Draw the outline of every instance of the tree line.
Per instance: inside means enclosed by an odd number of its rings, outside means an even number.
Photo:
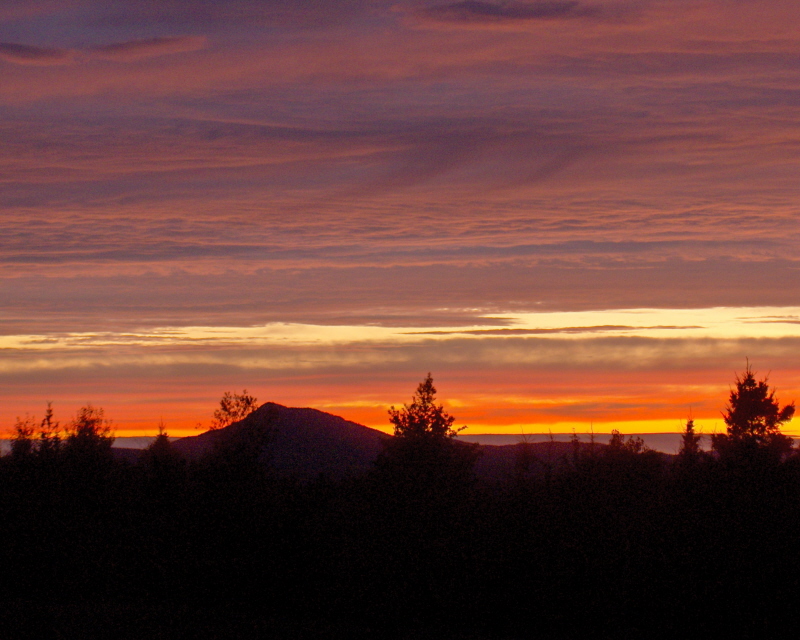
[[[727,431],[713,438],[711,452],[700,449],[694,423],[687,423],[680,452],[674,458],[648,450],[640,440],[616,434],[605,447],[576,440],[557,458],[543,457],[520,442],[513,471],[495,482],[479,481],[474,472],[481,448],[458,441],[454,418],[438,402],[430,374],[418,387],[410,403],[388,413],[394,432],[370,472],[356,476],[307,480],[276,473],[253,448],[269,448],[268,432],[249,442],[223,440],[203,458],[190,462],[177,455],[164,431],[135,463],[112,456],[110,426],[100,409],[83,408],[63,430],[55,424],[50,406],[43,422],[22,421],[10,454],[0,459],[0,612],[0,625],[10,637],[219,637],[544,638],[586,635],[622,637],[728,634],[734,636],[777,634],[794,621],[794,603],[800,587],[800,456],[780,428],[793,416],[794,404],[781,406],[766,379],[759,380],[749,367],[737,379],[723,414]]]

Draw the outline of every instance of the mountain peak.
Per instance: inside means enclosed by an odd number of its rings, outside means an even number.
[[[373,464],[387,435],[379,431],[313,408],[294,408],[271,402],[266,402],[245,418],[224,428],[177,440],[174,445],[177,450],[192,459],[197,459],[211,450],[216,443],[223,443],[246,430],[264,430],[270,433],[270,458],[276,471],[294,473],[304,476],[315,476],[321,474],[336,476],[367,471]]]

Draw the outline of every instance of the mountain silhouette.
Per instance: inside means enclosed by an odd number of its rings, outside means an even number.
[[[197,459],[212,451],[214,447],[226,444],[250,431],[260,430],[267,434],[266,455],[274,469],[278,472],[312,477],[321,474],[336,476],[369,471],[382,447],[383,440],[390,437],[384,433],[325,412],[309,408],[290,408],[276,403],[268,402],[242,420],[224,428],[176,440],[173,444],[175,450],[189,459]]]
[[[264,457],[276,472],[310,478],[323,474],[334,477],[363,473],[372,469],[384,442],[393,436],[326,412],[310,408],[291,408],[276,403],[268,402],[242,420],[221,429],[179,439],[173,442],[174,449],[188,459],[198,460],[218,447],[233,443],[237,440],[259,441],[248,437],[253,431],[267,435],[262,441]],[[480,454],[475,469],[476,475],[488,480],[504,480],[514,473],[523,444],[479,445]],[[529,472],[535,475],[565,464],[573,450],[570,442],[539,442],[526,445],[530,463]],[[589,443],[581,443],[581,449],[587,448]],[[606,445],[595,445],[600,449]]]

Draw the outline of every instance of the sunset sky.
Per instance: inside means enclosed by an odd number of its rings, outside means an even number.
[[[49,400],[62,423],[86,403],[104,407],[120,435],[153,434],[161,418],[172,435],[196,433],[197,422],[207,427],[222,392],[247,389],[261,400],[317,408],[388,431],[387,408],[407,401],[429,371],[442,400],[468,432],[677,431],[690,414],[706,433],[725,428],[720,417],[731,385],[748,360],[760,377],[768,373],[781,401],[800,400],[800,9],[798,0],[543,0],[530,2],[369,0],[4,0],[0,6],[0,430],[12,428],[16,416],[42,415]]]

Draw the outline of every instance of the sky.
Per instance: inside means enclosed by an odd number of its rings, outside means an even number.
[[[173,436],[205,429],[223,392],[246,389],[263,401],[316,408],[389,431],[387,407],[407,402],[429,371],[441,400],[468,433],[625,432],[679,431],[689,416],[706,433],[725,429],[721,416],[732,384],[749,361],[759,377],[768,375],[782,403],[800,397],[800,37],[800,4],[793,0],[545,0],[516,2],[471,0],[4,0],[0,6],[0,431],[27,414],[42,418],[47,401],[63,423],[87,402],[104,408],[120,435],[152,434],[161,420]]]

